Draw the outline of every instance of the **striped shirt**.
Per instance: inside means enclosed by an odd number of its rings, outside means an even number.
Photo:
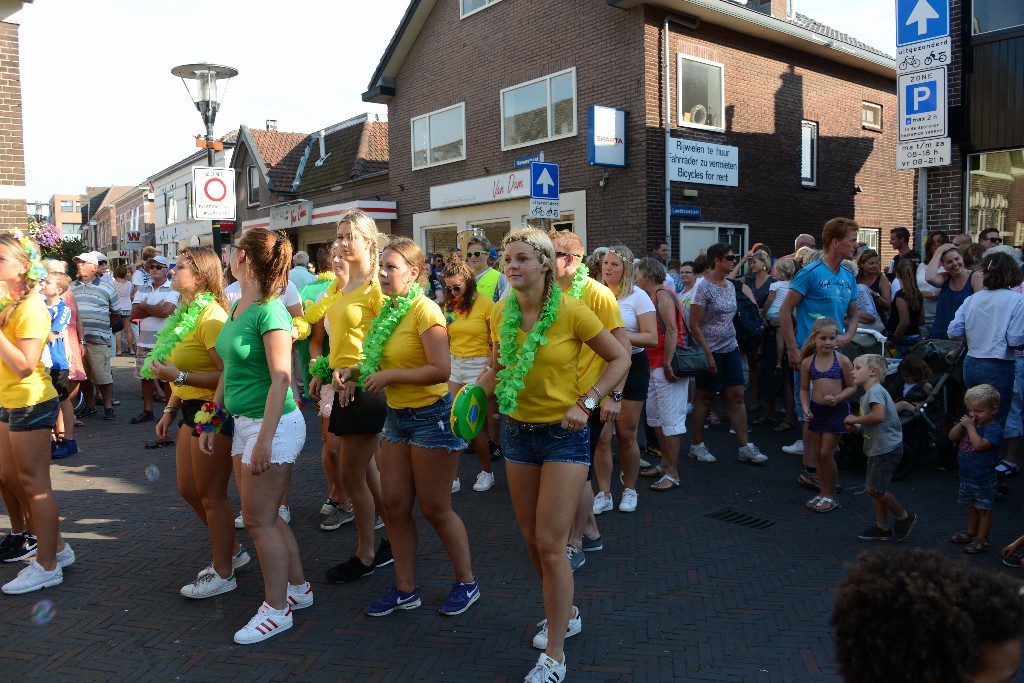
[[[91,283],[84,283],[80,280],[75,281],[71,288],[78,307],[78,316],[83,325],[85,342],[99,344],[109,344],[111,337],[110,314],[120,315],[119,298],[114,289],[102,280],[97,278]]]

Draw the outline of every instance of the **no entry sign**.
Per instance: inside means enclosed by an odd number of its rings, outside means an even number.
[[[194,167],[193,172],[193,184],[192,197],[194,218],[198,220],[235,220],[235,212],[234,173],[232,169],[217,167]]]

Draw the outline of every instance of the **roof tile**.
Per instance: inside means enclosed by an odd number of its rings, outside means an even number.
[[[261,156],[269,171],[270,180],[273,190],[280,192],[290,192],[299,162],[303,154],[307,137],[305,134],[263,130],[259,129],[248,129],[257,147],[256,152]]]

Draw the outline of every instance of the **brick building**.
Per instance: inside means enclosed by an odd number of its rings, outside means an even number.
[[[67,237],[80,237],[82,232],[82,199],[80,194],[53,194],[49,200],[49,221],[57,227],[61,235]]]
[[[242,228],[262,227],[283,231],[291,236],[294,248],[305,250],[314,258],[320,246],[333,241],[336,235],[334,223],[345,210],[359,208],[372,215],[383,232],[389,232],[397,210],[390,194],[388,175],[388,124],[366,113],[309,134],[280,132],[272,125],[266,131],[240,126],[239,146],[231,164],[236,171],[236,217]]]
[[[0,148],[3,152],[0,156],[0,226],[26,226],[25,165],[21,98],[18,13],[30,0],[0,0]]]
[[[749,2],[744,6],[724,0],[569,0],[555,4],[539,1],[413,0],[362,98],[388,104],[392,193],[400,201],[396,232],[412,235],[430,251],[442,251],[472,231],[482,231],[496,242],[509,227],[529,221],[529,171],[516,169],[516,160],[543,153],[545,161],[560,163],[562,225],[583,234],[591,247],[623,241],[641,255],[668,235],[672,253],[690,256],[714,240],[732,242],[738,251],[760,240],[777,253],[788,253],[798,232],[817,232],[830,216],[849,215],[865,226],[863,241],[889,248],[881,230],[911,223],[912,175],[895,172],[895,62],[887,55],[801,15],[788,13],[785,0]],[[624,147],[623,165],[601,165],[591,160]],[[716,173],[694,172],[703,163],[720,167]],[[617,129],[614,110],[624,111],[624,123]],[[674,160],[667,163],[666,138]]]
[[[149,183],[142,183],[112,201],[112,210],[116,223],[116,236],[107,254],[112,269],[118,265],[130,266],[141,257],[142,246],[155,245],[155,195],[153,185]]]
[[[116,250],[119,237],[115,204],[116,200],[132,190],[132,186],[111,186],[102,194],[102,200],[91,210],[87,242],[91,249],[105,253]]]

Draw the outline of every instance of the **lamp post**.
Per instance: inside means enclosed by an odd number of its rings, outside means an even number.
[[[209,167],[215,166],[215,150],[213,140],[213,129],[217,113],[221,105],[228,80],[238,74],[237,69],[227,66],[202,63],[177,66],[171,70],[172,75],[179,77],[185,85],[196,108],[202,117],[206,130],[205,138]],[[213,246],[218,256],[222,253],[220,228],[218,224],[212,231]],[[218,96],[218,81],[224,81],[225,88],[221,88]]]

